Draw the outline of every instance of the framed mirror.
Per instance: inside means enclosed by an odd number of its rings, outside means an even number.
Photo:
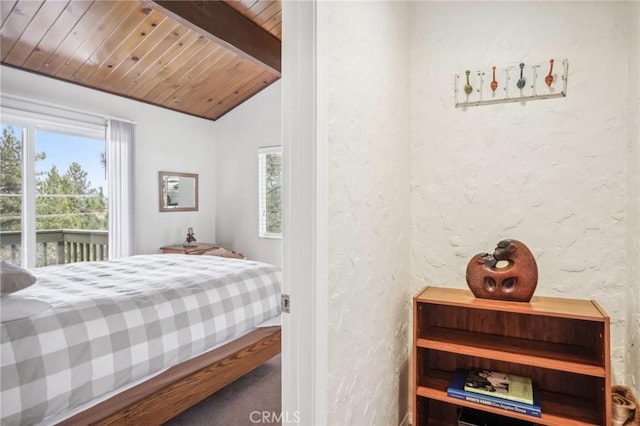
[[[175,172],[159,171],[159,212],[198,211],[198,174],[182,173]]]

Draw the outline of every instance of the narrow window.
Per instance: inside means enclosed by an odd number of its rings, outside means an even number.
[[[25,128],[21,126],[2,123],[1,127],[2,133],[0,141],[0,259],[16,264],[21,264],[22,230],[23,175],[23,152]]]
[[[281,206],[282,184],[282,151],[280,146],[259,148],[258,153],[259,193],[259,236],[263,238],[281,238],[282,234],[281,225],[282,221]]]

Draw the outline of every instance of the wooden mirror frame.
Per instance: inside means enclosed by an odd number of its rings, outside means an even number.
[[[199,207],[199,189],[198,174],[161,171],[159,173],[159,212],[175,212],[198,211]],[[194,197],[194,206],[184,207],[176,206],[178,207],[169,207],[165,202],[165,193],[164,189],[165,177],[193,178],[195,182],[194,187],[195,192]]]

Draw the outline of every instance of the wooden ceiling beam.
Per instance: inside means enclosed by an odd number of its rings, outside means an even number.
[[[281,76],[281,44],[280,40],[222,1],[180,1],[154,0],[148,2],[150,6],[172,18],[198,33],[210,38],[237,53],[269,69],[279,77]]]

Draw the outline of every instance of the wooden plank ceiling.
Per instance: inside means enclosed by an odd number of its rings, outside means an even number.
[[[6,65],[211,120],[215,120],[280,78],[281,0],[179,1],[31,0],[0,0],[1,62]]]

